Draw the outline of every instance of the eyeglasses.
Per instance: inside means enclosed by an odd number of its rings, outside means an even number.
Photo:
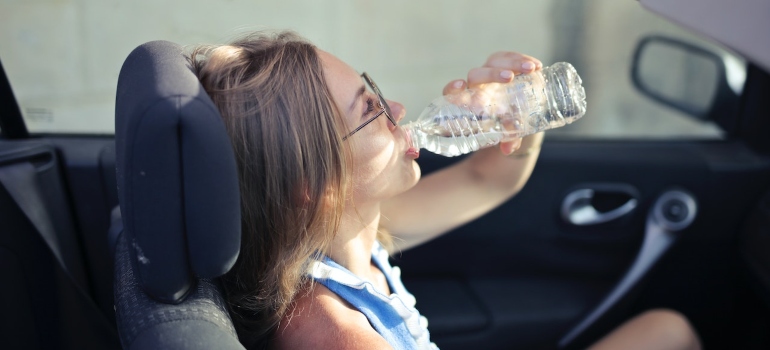
[[[377,107],[382,109],[375,115],[369,119],[345,136],[344,136],[342,140],[345,140],[372,122],[377,119],[380,115],[385,114],[388,119],[394,126],[398,126],[398,124],[392,116],[391,110],[389,106],[383,97],[381,92],[377,86],[368,74],[364,72],[361,76],[365,80],[367,84],[371,89],[377,95],[378,99],[378,105]]]

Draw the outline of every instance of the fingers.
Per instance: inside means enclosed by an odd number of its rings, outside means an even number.
[[[443,95],[447,95],[456,93],[460,92],[466,88],[466,82],[463,80],[454,80],[449,83],[444,87],[443,91]]]
[[[491,55],[484,64],[484,67],[488,67],[513,70],[512,71],[516,74],[528,73],[538,69],[542,69],[543,65],[541,61],[531,56],[514,52],[498,52]]]
[[[515,75],[530,73],[538,69],[542,69],[543,65],[541,61],[531,56],[515,52],[501,51],[491,55],[482,67],[472,69],[468,72],[467,81],[457,80],[451,82],[445,86],[443,91],[444,95],[456,93],[466,88],[475,88],[487,83],[508,83],[512,81]]]
[[[468,87],[471,88],[487,83],[507,83],[512,81],[515,73],[509,69],[486,67],[481,67],[479,68],[475,68],[470,70],[467,77]]]
[[[513,52],[497,52],[489,57],[483,66],[469,71],[467,82],[469,89],[487,83],[507,83],[513,80],[514,75],[530,73],[538,69],[542,69],[543,65],[541,61],[531,56]]]

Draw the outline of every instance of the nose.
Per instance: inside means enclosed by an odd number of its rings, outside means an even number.
[[[405,107],[400,103],[390,100],[386,100],[391,110],[392,116],[396,123],[400,123],[405,116],[406,112]],[[390,129],[395,131],[395,126],[390,123],[388,123]]]

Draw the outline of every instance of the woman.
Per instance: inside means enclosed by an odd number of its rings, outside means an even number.
[[[415,160],[419,155],[397,123],[406,115],[402,104],[384,100],[372,80],[330,54],[318,49],[290,32],[277,34],[255,34],[228,45],[200,47],[192,52],[190,59],[203,85],[219,109],[232,140],[239,167],[243,220],[241,253],[235,266],[223,279],[229,306],[242,342],[249,348],[379,349],[436,347],[430,341],[424,320],[414,308],[414,299],[401,285],[398,269],[388,265],[385,248],[407,249],[427,241],[488,212],[518,192],[529,178],[538,156],[542,133],[474,153],[459,163],[420,180],[420,170]],[[645,348],[689,348],[697,348],[697,339],[684,318],[672,312],[656,311],[633,320],[597,344],[597,348],[631,340],[647,341]],[[466,80],[451,81],[444,89],[445,94],[493,82],[510,82],[515,75],[543,68],[540,60],[508,51],[492,54],[482,67],[470,70]],[[660,344],[649,343],[652,337],[659,340]]]

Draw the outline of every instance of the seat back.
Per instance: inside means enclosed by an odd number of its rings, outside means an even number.
[[[114,221],[124,226],[110,231],[120,232],[115,240],[115,292],[118,329],[124,348],[189,348],[196,344],[201,348],[241,348],[215,279],[228,271],[236,261],[240,246],[240,203],[237,170],[232,147],[219,113],[193,73],[180,45],[164,41],[155,41],[138,46],[126,59],[119,75],[116,103],[116,161],[118,193],[122,220]]]

